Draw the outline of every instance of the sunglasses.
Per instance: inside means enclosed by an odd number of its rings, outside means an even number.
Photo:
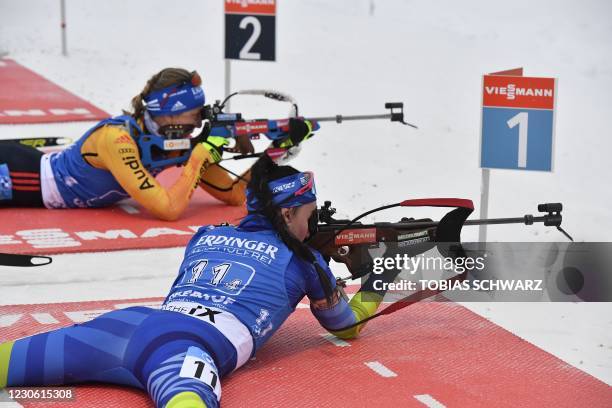
[[[304,194],[314,189],[314,173],[309,171],[303,173],[307,178],[307,180],[305,184],[299,189],[294,193],[294,196],[299,196]],[[302,178],[300,178],[300,181],[302,181]]]

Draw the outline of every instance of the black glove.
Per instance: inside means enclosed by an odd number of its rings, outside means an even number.
[[[314,135],[312,132],[312,124],[310,121],[298,118],[290,118],[289,123],[289,137],[280,142],[277,147],[288,148],[293,147],[299,145],[302,141],[306,140]]]

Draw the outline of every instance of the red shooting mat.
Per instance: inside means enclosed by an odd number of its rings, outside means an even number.
[[[102,110],[10,59],[0,59],[0,116],[0,124],[18,124],[100,120],[112,116]]]
[[[222,381],[222,403],[224,407],[282,407],[305,406],[328,407],[529,407],[609,407],[612,396],[611,387],[455,303],[420,302],[397,314],[383,317],[370,323],[361,338],[353,341],[334,343],[323,336],[324,332],[303,303],[273,338],[260,351],[254,359]],[[162,298],[51,304],[0,306],[0,341],[5,341],[87,320],[106,311],[136,305],[158,305]],[[48,403],[19,402],[26,407],[153,407],[152,403],[142,391],[114,386],[96,385],[76,386],[76,398],[73,402]]]
[[[49,254],[136,249],[160,248],[184,246],[200,226],[224,222],[237,223],[247,212],[244,206],[236,207],[228,206],[213,198],[201,189],[197,188],[188,207],[178,221],[163,221],[156,218],[133,200],[128,200],[112,207],[97,209],[59,209],[53,210],[42,208],[0,208],[0,252],[19,254]],[[181,170],[175,167],[167,170],[158,176],[163,185],[172,184]]]

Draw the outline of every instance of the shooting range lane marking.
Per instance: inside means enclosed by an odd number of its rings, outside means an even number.
[[[0,328],[13,326],[12,325],[15,323],[24,315],[22,314],[7,314],[5,315],[0,315]]]
[[[119,204],[119,207],[124,211],[129,214],[136,214],[140,212],[138,209],[131,205],[127,204]]]
[[[0,390],[0,407],[7,408],[23,408],[23,405],[20,404],[11,398],[6,390],[7,389],[4,389]]]
[[[35,319],[38,323],[45,324],[55,324],[60,323],[59,321],[50,314],[48,313],[32,313],[31,315],[33,319]]]
[[[321,337],[338,347],[351,347],[350,343],[347,342],[329,333],[320,334]]]
[[[374,361],[370,362],[365,362],[364,364],[381,376],[387,378],[397,377],[396,373],[392,371],[381,363],[377,361]]]
[[[420,395],[414,395],[414,398],[425,405],[426,406],[430,408],[446,408],[446,406],[441,403],[428,394],[424,394]]]

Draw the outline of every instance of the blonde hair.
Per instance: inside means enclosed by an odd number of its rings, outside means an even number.
[[[192,73],[182,68],[165,68],[150,78],[143,89],[139,94],[132,98],[131,103],[133,112],[127,112],[136,119],[142,118],[145,110],[145,107],[143,101],[145,96],[151,92],[156,91],[173,85],[177,85],[191,81]]]

